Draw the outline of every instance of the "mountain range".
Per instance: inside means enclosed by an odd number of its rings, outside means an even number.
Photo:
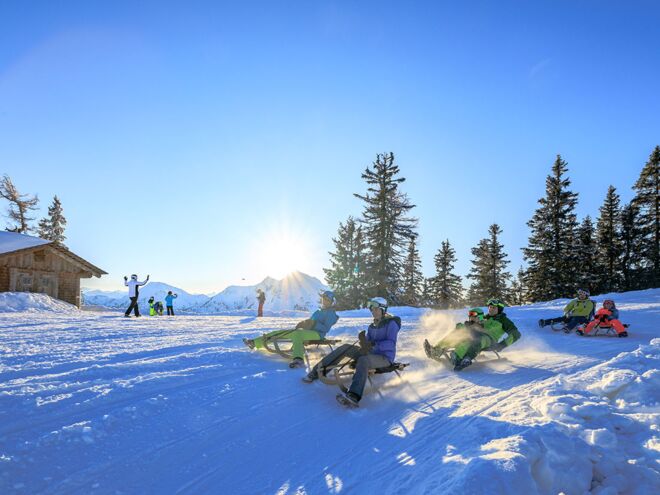
[[[192,294],[180,288],[161,282],[151,282],[140,288],[139,305],[142,313],[148,314],[148,299],[153,296],[156,301],[163,301],[169,290],[178,295],[174,302],[174,309],[185,313],[208,314],[238,313],[254,311],[257,305],[256,290],[261,289],[267,294],[264,309],[265,314],[272,312],[293,311],[312,311],[318,307],[319,292],[328,288],[321,281],[314,277],[300,272],[293,272],[280,280],[268,277],[254,286],[230,286],[212,297],[201,294]],[[83,306],[97,306],[113,309],[125,309],[129,303],[127,290],[117,291],[108,291],[83,289]]]

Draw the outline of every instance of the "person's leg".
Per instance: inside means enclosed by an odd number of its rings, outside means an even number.
[[[599,320],[597,319],[593,319],[595,320],[590,321],[584,328],[583,332],[585,335],[589,333],[599,324]]]
[[[130,299],[130,303],[127,310],[125,312],[125,316],[129,316],[134,307],[135,303],[134,299],[136,298],[131,297]]]
[[[588,321],[587,317],[581,316],[573,316],[569,318],[568,319],[566,323],[566,328],[569,330],[573,330],[577,325],[587,323]]]
[[[304,330],[300,329],[295,331],[290,334],[290,338],[293,344],[292,349],[292,355],[293,359],[302,359],[304,355],[304,347],[303,342],[307,340],[319,340],[320,336],[318,332],[311,330]]]
[[[617,333],[617,334],[621,334],[625,332],[627,333],[626,329],[621,322],[617,319],[612,319],[614,320],[609,320],[609,324],[614,328]]]
[[[552,325],[556,323],[566,322],[567,320],[566,316],[563,316],[559,317],[542,320],[544,321],[544,325]]]
[[[296,331],[291,329],[283,330],[274,331],[264,334],[257,338],[253,339],[254,345],[256,349],[264,348],[267,341],[272,340],[278,338],[288,338]]]
[[[358,346],[349,344],[343,344],[327,355],[313,367],[308,376],[314,379],[318,379],[318,371],[320,367],[326,367],[335,363],[345,356],[353,358],[357,358],[362,355],[360,348]]]
[[[258,317],[263,317],[263,303],[259,303],[258,310]]]
[[[131,305],[133,309],[135,316],[140,316],[139,311],[138,301],[138,297],[137,296],[131,298]],[[130,314],[130,310],[129,308],[129,312]]]
[[[355,372],[351,385],[348,392],[354,395],[357,400],[360,400],[363,394],[368,375],[369,370],[388,366],[392,363],[387,358],[381,355],[373,354],[368,354],[357,357]]]

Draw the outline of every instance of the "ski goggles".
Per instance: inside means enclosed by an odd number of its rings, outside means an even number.
[[[372,300],[368,301],[366,307],[371,310],[372,309],[376,308],[385,309],[381,304],[375,301],[370,301]]]
[[[480,313],[479,313],[475,311],[469,311],[468,314],[469,317],[477,317],[481,316]]]

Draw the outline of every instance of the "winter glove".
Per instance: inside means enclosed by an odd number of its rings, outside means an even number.
[[[307,319],[300,322],[296,325],[295,329],[312,330],[313,330],[315,322],[311,319]]]
[[[128,277],[126,276],[124,276],[124,280],[127,281],[128,279]]]
[[[363,355],[367,355],[371,350],[373,348],[373,344],[367,339],[365,331],[363,329],[358,335],[358,337],[360,349]]]

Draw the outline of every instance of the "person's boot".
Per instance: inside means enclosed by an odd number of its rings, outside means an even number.
[[[581,336],[584,336],[584,331],[580,328],[579,327],[576,331],[576,335],[577,334]]]
[[[619,332],[618,337],[622,338],[623,337],[628,337],[628,335],[627,331],[624,331],[620,333]]]
[[[306,375],[302,378],[302,382],[307,384],[311,384],[312,383],[316,380],[318,379],[318,375],[313,371],[312,371]]]
[[[243,338],[243,343],[251,349],[253,349],[255,348],[255,344],[253,339],[251,339]]]
[[[539,319],[538,322],[539,327],[542,328],[546,325],[546,320],[543,319]]]
[[[339,404],[347,408],[358,408],[359,406],[360,397],[353,393],[349,391],[350,392],[337,394],[336,399]]]
[[[288,364],[290,368],[295,368],[304,367],[304,360],[301,358],[297,357],[292,360],[292,362]]]
[[[464,357],[460,362],[454,366],[454,371],[460,371],[465,368],[471,365],[472,364],[472,360],[468,357]]]
[[[423,347],[426,355],[428,358],[432,358],[432,347],[430,343],[429,343],[427,339],[425,339],[423,343]]]

